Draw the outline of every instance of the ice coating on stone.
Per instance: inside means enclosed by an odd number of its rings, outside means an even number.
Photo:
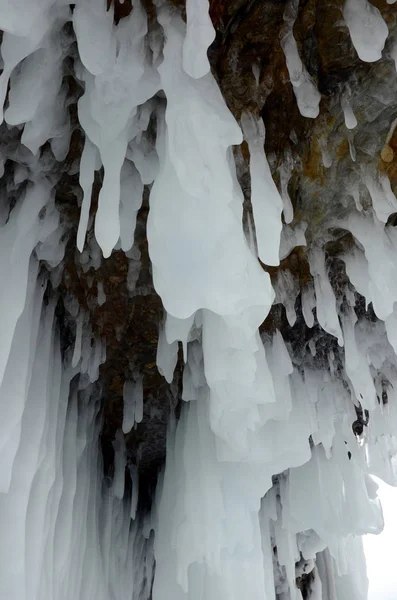
[[[251,196],[259,258],[264,264],[275,266],[279,265],[279,251],[280,237],[282,225],[280,216],[283,209],[283,203],[272,177],[264,150],[265,136],[265,129],[262,119],[258,120],[244,113],[242,120],[242,126],[245,138],[248,144],[250,158]]]
[[[182,61],[184,71],[193,78],[197,79],[207,74],[210,70],[210,66],[207,54],[207,49],[211,45],[215,38],[215,30],[208,12],[209,10],[209,4],[208,0],[186,0],[186,22],[187,20],[186,35],[183,43],[182,52]]]
[[[367,0],[346,0],[344,5],[343,12],[344,19],[350,33],[350,37],[360,59],[367,62],[374,62],[381,58],[384,45],[389,33],[388,28],[379,10]]]

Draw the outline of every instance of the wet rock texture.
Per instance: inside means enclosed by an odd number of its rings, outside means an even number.
[[[355,206],[351,190],[358,186],[365,203],[365,189],[362,182],[363,170],[384,172],[389,176],[393,190],[397,193],[397,131],[393,128],[397,113],[397,76],[391,50],[397,38],[397,9],[383,0],[373,0],[389,27],[390,34],[381,60],[371,64],[362,62],[355,51],[342,15],[343,0],[300,0],[298,14],[293,31],[302,61],[321,94],[320,113],[316,119],[302,118],[297,106],[280,41],[285,31],[284,13],[287,3],[283,0],[210,0],[210,13],[216,32],[216,38],[209,52],[212,71],[231,111],[238,121],[245,111],[262,118],[266,128],[265,148],[276,184],[281,190],[282,176],[287,173],[287,191],[294,209],[293,227],[305,223],[307,245],[295,248],[276,268],[267,268],[276,287],[281,273],[290,273],[296,295],[296,320],[293,326],[288,323],[284,306],[275,304],[261,329],[265,336],[277,328],[281,330],[296,364],[325,364],[328,359],[326,348],[333,347],[336,362],[341,351],[335,340],[317,325],[309,330],[302,317],[300,293],[311,281],[308,253],[313,245],[320,244],[325,248],[328,272],[338,301],[342,303],[346,277],[340,255],[354,244],[353,237],[335,223]],[[68,229],[68,238],[60,286],[56,289],[64,352],[70,352],[73,347],[76,326],[66,307],[66,298],[76,297],[89,314],[94,333],[106,340],[106,360],[100,369],[103,403],[102,447],[106,474],[112,477],[114,436],[122,422],[124,381],[139,374],[143,376],[144,398],[144,419],[126,437],[128,460],[138,467],[142,507],[150,504],[158,472],[164,461],[167,424],[171,410],[179,411],[182,363],[178,362],[173,383],[169,386],[156,369],[158,329],[163,317],[162,304],[153,287],[146,234],[146,221],[149,209],[148,188],[138,217],[133,257],[116,250],[108,260],[101,259],[96,268],[83,269],[75,244],[81,194],[78,184],[78,169],[83,140],[77,117],[76,102],[82,91],[73,76],[73,56],[64,67],[71,97],[69,109],[74,128],[69,153],[63,165],[56,200]],[[245,197],[244,224],[251,213],[248,148],[244,142],[235,152],[238,174]],[[114,13],[116,23],[132,12],[131,0],[103,0]],[[354,130],[346,129],[341,104],[342,95],[347,95],[358,122]],[[157,28],[156,7],[150,0],[144,0],[151,30]],[[103,174],[98,171],[92,199],[91,213],[93,217]],[[360,411],[354,430],[358,436],[366,424]],[[97,302],[99,282],[107,299],[100,307]],[[185,6],[182,0],[171,0],[184,17]],[[92,219],[88,239],[91,249],[95,246]],[[317,350],[314,357],[309,348],[310,340],[315,340]],[[365,313],[365,305],[358,303],[356,310]]]

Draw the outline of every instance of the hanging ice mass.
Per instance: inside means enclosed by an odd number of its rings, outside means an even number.
[[[0,0],[2,123],[0,133],[1,181],[0,196],[0,551],[0,597],[9,600],[366,600],[368,585],[360,536],[382,530],[382,513],[371,474],[396,485],[397,373],[396,264],[394,138],[397,83],[393,57],[397,30],[389,6],[379,9],[366,0],[347,0],[338,11],[338,52],[323,24],[335,18],[335,7],[324,0],[316,6],[318,30],[313,32],[302,2],[242,2],[236,7],[206,1],[77,0],[73,5],[63,0]],[[303,41],[320,36],[315,50]]]

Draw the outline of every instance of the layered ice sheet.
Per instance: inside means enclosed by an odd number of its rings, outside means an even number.
[[[210,69],[207,51],[215,36],[207,0],[186,0],[186,21],[166,2],[156,2],[157,24],[150,23],[139,0],[134,0],[132,13],[115,24],[112,6],[98,0],[77,0],[73,8],[65,0],[0,0],[1,53],[0,100],[4,122],[0,141],[3,178],[0,219],[0,477],[0,598],[17,600],[302,600],[302,580],[308,581],[305,597],[314,600],[366,600],[367,583],[360,535],[382,529],[382,514],[371,473],[397,484],[394,457],[397,451],[397,236],[389,220],[397,205],[388,177],[366,169],[354,191],[355,208],[331,225],[349,233],[354,243],[339,258],[347,273],[337,294],[331,278],[325,236],[315,240],[306,235],[307,224],[295,222],[287,184],[294,167],[288,156],[279,168],[279,193],[264,149],[265,129],[261,118],[244,113],[240,127],[228,109]],[[65,59],[71,56],[83,90],[78,102],[78,118],[84,137],[78,176],[82,193],[75,254],[85,274],[117,249],[128,254],[128,289],[133,294],[141,263],[134,241],[138,211],[149,195],[147,234],[154,284],[166,310],[159,329],[156,366],[170,385],[177,362],[183,358],[182,412],[178,422],[170,415],[166,463],[158,483],[151,514],[143,516],[139,506],[140,483],[137,466],[128,459],[128,442],[144,417],[144,381],[138,373],[124,383],[122,421],[113,441],[114,464],[110,478],[104,478],[99,439],[102,424],[100,366],[106,359],[106,341],[94,334],[88,311],[74,297],[62,299],[68,318],[73,324],[73,345],[64,350],[56,311],[67,229],[56,208],[54,187],[59,183],[58,165],[68,153],[72,127],[66,105]],[[319,115],[321,95],[303,62],[293,32],[299,6],[294,0],[286,6],[281,44],[300,113],[314,120]],[[379,11],[366,0],[346,0],[342,14],[359,57],[369,62],[379,60],[389,31]],[[274,324],[259,332],[273,304],[284,306],[290,333],[301,316],[312,336],[307,346],[312,362],[293,355],[288,335]],[[237,178],[233,148],[243,142],[248,144],[252,217],[248,215],[248,241],[243,228],[243,194]],[[272,280],[259,262],[273,267],[310,242],[308,271],[303,281],[283,266]],[[358,123],[346,89],[340,97],[346,128],[352,131]],[[102,282],[97,282],[97,305],[108,302]],[[371,318],[358,307],[363,298],[372,308]],[[98,180],[101,184],[97,208],[91,204]]]

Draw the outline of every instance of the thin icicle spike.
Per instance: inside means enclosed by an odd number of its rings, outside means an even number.
[[[338,8],[322,0],[309,8],[300,0],[260,3],[144,0],[0,0],[0,600],[368,600],[362,535],[380,533],[384,524],[374,475],[397,487],[397,209],[395,163],[397,31],[391,0],[378,8],[368,0],[345,0]],[[322,22],[336,14],[331,41]]]

